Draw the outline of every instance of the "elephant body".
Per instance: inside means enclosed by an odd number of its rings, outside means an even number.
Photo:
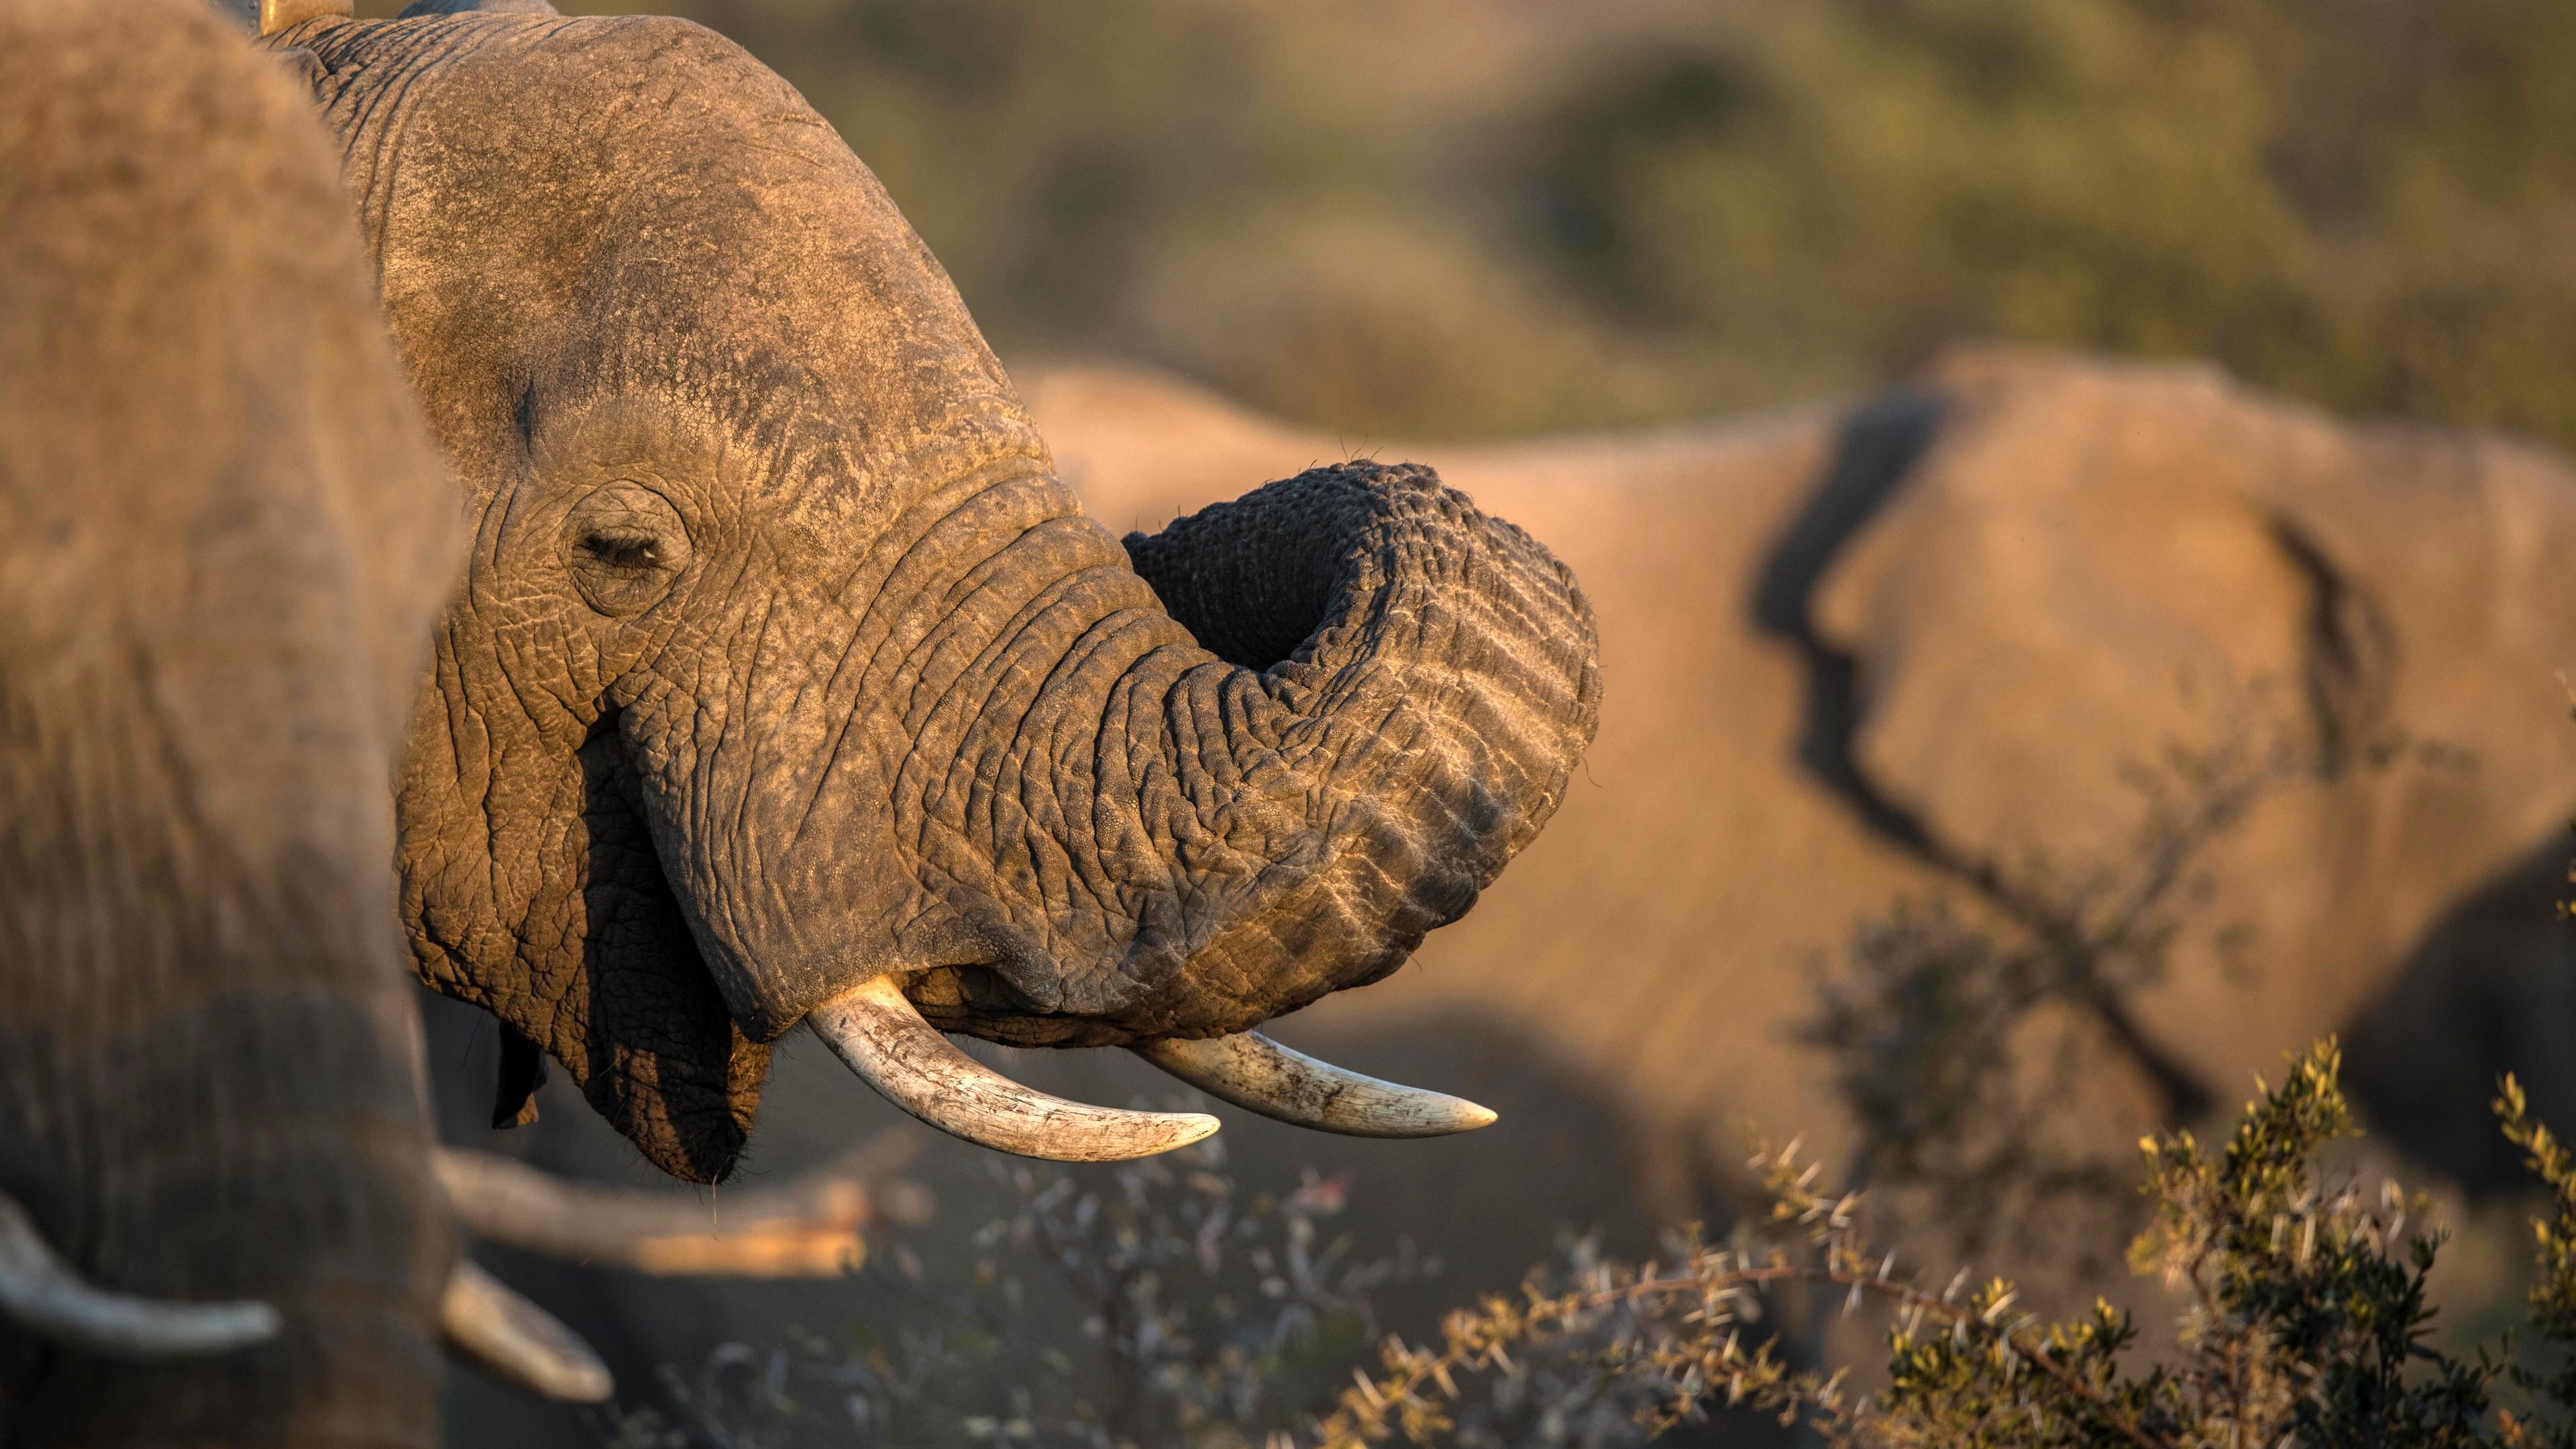
[[[157,1299],[269,1301],[284,1319],[274,1341],[207,1357],[137,1364],[60,1346],[0,1320],[0,1440],[13,1445],[429,1445],[439,1372],[433,1314],[455,1247],[428,1168],[420,1037],[394,919],[388,779],[426,636],[461,545],[452,495],[386,341],[333,163],[297,81],[196,0],[12,0],[0,5],[0,547],[0,1185],[71,1264],[99,1285]]]

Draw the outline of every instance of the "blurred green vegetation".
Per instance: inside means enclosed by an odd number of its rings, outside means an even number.
[[[948,267],[1006,358],[1116,351],[1181,368],[1269,410],[1361,433],[1494,434],[1743,410],[1872,383],[1956,339],[2009,338],[2151,356],[2212,356],[2252,380],[2353,413],[2387,412],[2576,439],[2576,4],[2537,0],[1587,0],[682,0],[684,11],[739,39],[798,85],[869,161]]]

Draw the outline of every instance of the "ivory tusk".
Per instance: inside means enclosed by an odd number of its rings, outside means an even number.
[[[867,1255],[863,1230],[879,1221],[926,1221],[930,1212],[928,1189],[917,1183],[887,1179],[924,1135],[908,1122],[826,1166],[780,1184],[728,1192],[719,1221],[701,1200],[672,1193],[568,1180],[505,1157],[442,1146],[432,1157],[435,1170],[463,1224],[480,1238],[573,1261],[663,1275],[704,1274],[761,1277],[838,1277],[857,1268]]]
[[[18,1200],[0,1192],[0,1318],[14,1320],[41,1338],[121,1358],[158,1359],[223,1352],[271,1339],[281,1331],[282,1319],[274,1306],[259,1302],[187,1303],[147,1299],[108,1290],[85,1281],[39,1234],[34,1222]]]
[[[470,1260],[460,1259],[448,1280],[439,1305],[440,1328],[450,1344],[505,1379],[549,1399],[581,1403],[605,1402],[614,1391],[613,1376],[589,1345],[556,1318],[514,1292]]]
[[[928,1124],[969,1141],[1019,1155],[1062,1161],[1122,1161],[1156,1154],[1197,1142],[1219,1129],[1216,1117],[1200,1113],[1164,1113],[1104,1108],[1063,1100],[1016,1083],[973,1060],[922,1017],[891,979],[879,977],[811,1011],[805,1021],[850,1068],[897,1105]]]
[[[1437,1136],[1479,1129],[1498,1120],[1494,1111],[1465,1099],[1370,1078],[1289,1049],[1255,1031],[1204,1040],[1162,1039],[1135,1044],[1129,1049],[1168,1073],[1224,1101],[1283,1122],[1353,1136],[1400,1138]]]

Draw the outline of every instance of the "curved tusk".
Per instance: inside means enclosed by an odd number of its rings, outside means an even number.
[[[85,1281],[40,1235],[32,1218],[15,1198],[0,1192],[0,1319],[15,1320],[39,1337],[122,1358],[165,1358],[222,1352],[265,1341],[279,1334],[283,1321],[274,1306],[259,1302],[184,1303],[146,1299],[104,1289]]]
[[[1375,1079],[1288,1049],[1255,1031],[1204,1040],[1160,1039],[1134,1045],[1129,1049],[1168,1073],[1224,1101],[1283,1122],[1353,1136],[1397,1138],[1428,1137],[1475,1130],[1498,1120],[1494,1111],[1464,1099]]]
[[[1112,1109],[1071,1102],[1020,1085],[975,1061],[930,1025],[890,978],[879,977],[811,1011],[805,1021],[850,1068],[898,1106],[928,1124],[974,1143],[1025,1156],[1062,1161],[1122,1161],[1161,1153],[1199,1141],[1219,1129],[1216,1117],[1201,1113],[1170,1113]]]
[[[614,1392],[613,1376],[589,1345],[556,1318],[514,1292],[472,1261],[460,1259],[448,1280],[439,1305],[440,1326],[449,1343],[504,1378],[548,1399],[581,1403],[604,1403]]]

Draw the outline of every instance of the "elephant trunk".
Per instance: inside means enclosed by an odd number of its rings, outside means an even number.
[[[1224,661],[1257,675],[1219,681],[1198,670],[1175,687],[1208,697],[1256,685],[1269,705],[1233,731],[1234,765],[1250,779],[1278,759],[1309,802],[1307,833],[1258,908],[1211,930],[1180,977],[1186,988],[1139,1024],[1164,1035],[1232,1033],[1338,989],[1368,983],[1400,966],[1429,930],[1457,919],[1554,812],[1597,724],[1600,689],[1596,624],[1572,573],[1514,525],[1487,517],[1425,467],[1351,464],[1313,470],[1126,541],[1132,561],[1178,620]]]
[[[842,610],[854,633],[827,678],[754,666],[729,673],[741,700],[724,706],[651,680],[619,696],[619,760],[633,762],[635,799],[729,1020],[755,1042],[803,1022],[898,1105],[949,1131],[1011,1151],[1095,1161],[1170,1149],[1215,1128],[1211,1117],[1088,1109],[1006,1083],[939,1037],[948,1030],[1015,1045],[1128,1046],[1223,1099],[1326,1130],[1403,1137],[1469,1129],[1493,1119],[1474,1104],[1368,1081],[1244,1036],[1257,1023],[1393,971],[1432,929],[1457,918],[1552,814],[1598,720],[1597,638],[1589,607],[1568,571],[1519,529],[1484,516],[1425,468],[1354,464],[1307,472],[1120,546],[1024,456],[960,475],[857,564]],[[674,1104],[666,1052],[635,1135],[676,1171],[719,1175],[749,1114],[750,1090],[729,1086],[715,1133],[713,1093]],[[790,658],[801,617],[769,610],[754,659]]]
[[[1597,722],[1600,691],[1594,618],[1570,572],[1518,528],[1486,517],[1426,468],[1359,463],[1313,470],[1124,542],[1135,570],[1199,647],[1143,647],[1103,690],[1042,690],[1012,734],[1022,747],[999,777],[1052,768],[1050,795],[1091,841],[1088,877],[1077,862],[1067,881],[1109,905],[1094,960],[1067,960],[1060,948],[1029,983],[1052,994],[1043,1012],[998,1011],[971,973],[919,981],[911,994],[940,1025],[1014,1042],[1095,1045],[1226,1035],[1395,970],[1430,930],[1457,918],[1554,811]],[[1135,628],[1101,620],[1065,651],[1070,659]],[[1087,748],[1064,748],[1079,723],[1093,732]]]
[[[321,1449],[414,1449],[431,1441],[438,1373],[435,1343],[425,1330],[454,1243],[436,1207],[413,1079],[418,1050],[398,982],[362,994],[311,984],[273,990],[241,981],[292,948],[174,948],[153,976],[82,961],[103,1007],[90,1022],[54,1017],[41,1032],[0,1027],[0,1190],[25,1205],[18,1259],[43,1242],[60,1250],[54,1313],[0,1313],[0,1344],[27,1348],[0,1424],[45,1444],[297,1445]],[[136,1332],[178,1313],[253,1321],[231,1347],[219,1333],[181,1341]],[[153,1012],[136,1001],[174,976],[203,1000]],[[108,1289],[107,1314],[81,1312],[83,1283]],[[13,900],[0,935],[22,941]],[[383,940],[344,943],[382,959]],[[45,964],[71,977],[75,966],[59,956]]]

